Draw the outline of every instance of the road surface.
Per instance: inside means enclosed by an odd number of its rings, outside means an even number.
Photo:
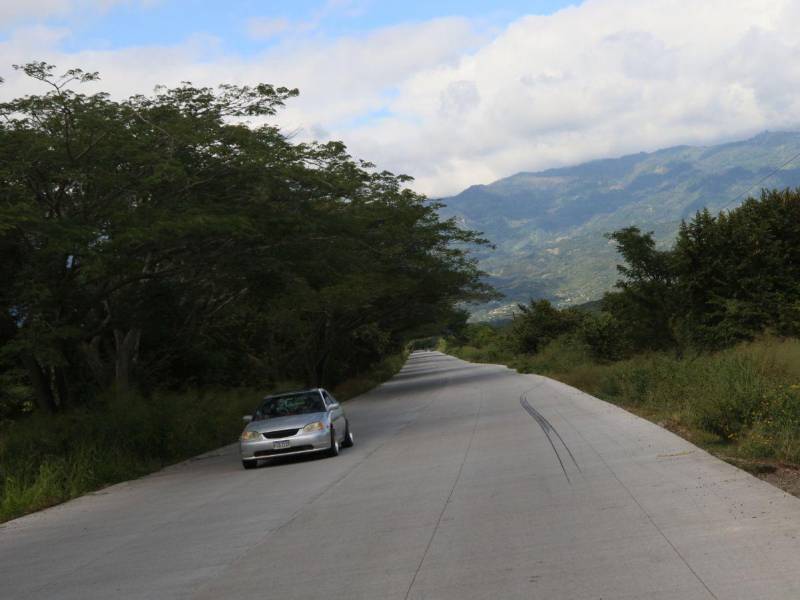
[[[435,352],[415,353],[395,379],[346,405],[358,443],[335,459],[284,459],[276,465],[244,472],[232,446],[133,482],[121,484],[0,526],[0,599],[13,599],[329,599],[488,599],[601,600],[800,599],[800,500],[714,458],[667,431],[565,385],[541,377],[519,375],[505,367],[471,364]]]

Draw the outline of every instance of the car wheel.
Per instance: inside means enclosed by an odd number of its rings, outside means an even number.
[[[354,438],[352,432],[349,428],[349,420],[347,423],[345,436],[342,445],[343,447],[348,448],[352,447],[354,444]]]
[[[335,432],[332,428],[331,433],[331,445],[328,451],[328,456],[333,457],[338,456],[340,451],[340,445],[336,438]]]
[[[257,467],[258,461],[254,460],[242,460],[242,466],[247,470],[253,469]]]

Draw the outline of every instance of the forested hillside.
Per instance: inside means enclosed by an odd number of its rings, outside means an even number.
[[[487,185],[474,186],[453,197],[444,199],[444,215],[457,217],[463,225],[480,230],[497,246],[497,251],[480,253],[481,267],[491,274],[489,281],[508,296],[477,313],[485,318],[493,307],[497,316],[506,316],[516,302],[526,302],[531,298],[546,298],[562,305],[573,305],[596,299],[612,287],[616,276],[616,250],[603,234],[631,225],[655,233],[654,240],[664,247],[675,237],[681,220],[706,207],[713,211],[738,205],[750,194],[758,194],[761,185],[778,188],[800,186],[800,167],[796,162],[784,163],[800,153],[800,133],[770,132],[739,142],[707,147],[683,146],[533,173],[521,173]]]

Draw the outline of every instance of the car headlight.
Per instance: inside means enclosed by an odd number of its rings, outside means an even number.
[[[263,439],[262,433],[255,431],[251,431],[247,430],[242,433],[241,437],[241,441],[255,441]]]
[[[319,421],[308,424],[301,430],[306,433],[318,431],[322,431],[326,429],[325,423]]]

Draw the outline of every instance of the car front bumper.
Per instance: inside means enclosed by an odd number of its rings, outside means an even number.
[[[239,441],[241,460],[259,460],[273,457],[308,453],[329,450],[331,443],[331,436],[329,430],[307,433],[301,432],[288,438],[270,439],[251,441]],[[285,448],[276,448],[274,444],[289,441],[289,446]]]

